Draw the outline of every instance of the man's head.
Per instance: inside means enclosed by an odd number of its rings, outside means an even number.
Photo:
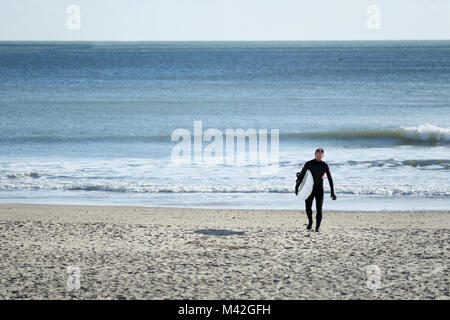
[[[317,150],[316,148],[315,155],[315,159],[318,161],[322,161],[322,159],[324,155],[324,150],[322,148],[318,148]]]

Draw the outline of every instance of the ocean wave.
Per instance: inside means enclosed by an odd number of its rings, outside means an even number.
[[[40,177],[40,175],[36,172],[24,172],[22,173],[9,173],[3,174],[5,173],[0,174],[0,175],[4,175],[9,179],[18,179],[28,177],[34,178],[36,179]]]
[[[343,162],[338,162],[331,164],[334,166],[343,166],[347,165],[352,166],[362,166],[368,168],[399,168],[407,166],[413,167],[418,169],[429,170],[450,170],[450,160],[446,159],[410,159],[406,160],[384,159],[379,160],[367,160],[361,161],[351,160]]]
[[[422,141],[433,141],[450,142],[450,128],[444,128],[429,124],[415,126],[407,127],[402,127],[401,129],[404,136],[407,139]]]
[[[274,186],[270,185],[232,185],[228,186],[198,185],[183,185],[179,184],[167,185],[147,185],[95,184],[80,184],[66,183],[56,184],[14,183],[4,183],[0,185],[0,190],[7,191],[28,191],[33,190],[37,191],[42,190],[48,191],[53,190],[66,191],[107,192],[130,193],[163,193],[161,194],[211,193],[218,194],[223,193],[227,194],[234,193],[274,193],[285,194],[294,192],[293,186],[281,185]],[[360,185],[336,186],[336,194],[340,194],[370,196],[383,196],[387,197],[404,196],[427,197],[446,197],[450,196],[450,186],[428,185],[370,185],[366,186]]]
[[[450,127],[440,127],[430,124],[425,124],[416,126],[402,126],[398,128],[390,129],[341,130],[337,131],[311,132],[280,132],[279,136],[280,140],[292,140],[323,139],[346,140],[393,140],[398,144],[428,144],[432,145],[439,144],[450,144]],[[116,135],[94,136],[57,136],[47,135],[25,136],[4,136],[0,137],[0,143],[48,143],[93,142],[163,142],[172,143],[171,135]]]
[[[450,144],[450,128],[439,127],[431,124],[423,124],[425,125],[413,126],[404,126],[393,129],[378,129],[356,130],[346,130],[322,132],[304,132],[280,133],[280,140],[317,139],[355,140],[359,139],[366,140],[393,140],[399,144],[428,144],[432,145],[439,144]]]

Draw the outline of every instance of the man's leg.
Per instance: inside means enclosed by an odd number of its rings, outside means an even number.
[[[324,191],[322,187],[314,192],[315,193],[316,211],[316,232],[320,231],[319,230],[322,218],[322,208],[324,195]]]
[[[308,219],[308,224],[307,228],[308,230],[312,228],[312,222],[313,224],[312,215],[312,204],[314,197],[314,192],[312,192],[312,193],[305,201],[306,212]]]

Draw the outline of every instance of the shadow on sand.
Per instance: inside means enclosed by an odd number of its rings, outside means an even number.
[[[244,235],[245,233],[241,231],[235,231],[223,229],[199,229],[193,232],[195,233],[207,235],[221,236],[234,235]]]

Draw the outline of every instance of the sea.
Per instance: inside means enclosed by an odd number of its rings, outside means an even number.
[[[283,209],[304,210],[304,202],[294,194],[296,175],[306,161],[313,159],[316,148],[322,147],[334,181],[337,201],[331,201],[326,175],[324,210],[398,210],[407,211],[430,210],[450,210],[450,41],[313,41],[251,42],[0,42],[0,203],[72,204],[210,208]],[[183,139],[176,139],[176,132],[188,133],[185,143],[195,149],[195,123],[201,123],[200,156],[204,156],[208,141],[204,139],[207,132],[223,133],[223,141],[216,136],[213,141],[225,147],[226,130],[268,131],[269,149],[277,155],[276,164],[250,161],[184,161],[175,161],[174,151]],[[246,155],[251,158],[250,138],[244,139]],[[194,158],[188,149],[185,160]],[[212,155],[221,155],[220,147]]]

